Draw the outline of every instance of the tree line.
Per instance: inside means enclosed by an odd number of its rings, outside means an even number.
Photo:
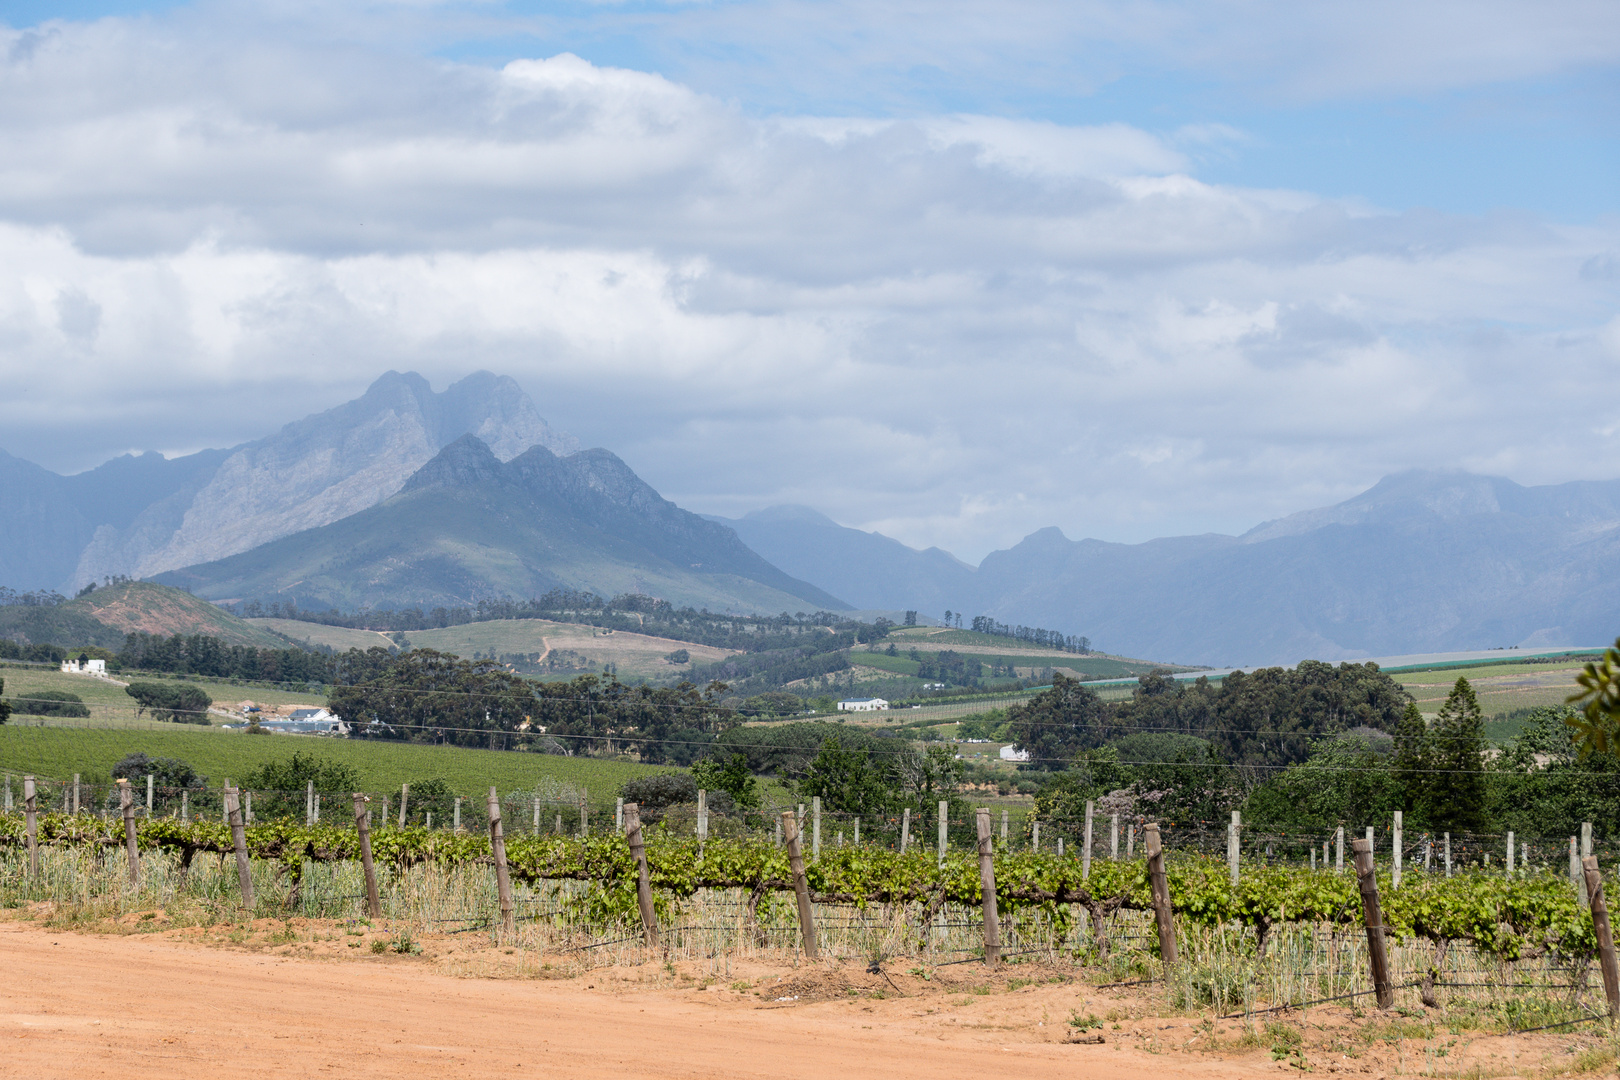
[[[1092,650],[1089,638],[1046,629],[1001,623],[988,616],[978,616],[971,620],[970,628],[974,631],[988,635],[1004,637],[1042,647],[1081,654],[1089,654]]]

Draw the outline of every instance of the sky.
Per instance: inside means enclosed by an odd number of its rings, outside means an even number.
[[[685,508],[733,516],[785,501],[973,561],[1043,526],[1109,541],[1228,531],[1346,498],[1401,469],[1465,469],[1537,484],[1620,477],[1620,5],[1604,0],[1387,2],[841,2],[433,3],[0,3],[0,449],[67,473],[134,449],[177,453],[240,443],[356,396],[385,369],[418,370],[438,388],[478,368],[514,376],[553,425],[612,451]]]

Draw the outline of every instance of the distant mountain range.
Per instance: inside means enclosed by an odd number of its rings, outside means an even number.
[[[0,452],[0,583],[16,589],[71,589],[104,575],[127,574],[185,586],[209,600],[296,600],[303,608],[466,604],[482,598],[531,597],[558,586],[613,594],[641,592],[716,611],[918,610],[938,619],[947,610],[1086,636],[1109,652],[1189,663],[1244,665],[1518,645],[1597,644],[1620,632],[1620,480],[1533,487],[1466,473],[1410,472],[1392,476],[1347,502],[1265,523],[1245,534],[1174,537],[1134,545],[1069,539],[1056,528],[1041,529],[974,567],[937,548],[919,551],[882,535],[848,528],[805,506],[776,506],[738,519],[702,518],[667,502],[607,449],[586,450],[550,427],[514,381],[481,371],[436,394],[419,375],[389,372],[360,398],[240,447],[167,460],[156,454],[120,457],[90,472],[65,477]]]
[[[1506,479],[1455,472],[1414,471],[1391,476],[1352,500],[1259,525],[1240,537],[1210,534],[1124,544],[1069,539],[1057,528],[1042,529],[970,569],[937,549],[916,552],[882,536],[844,528],[798,507],[775,507],[732,523],[749,545],[789,573],[805,577],[860,607],[920,607],[901,598],[928,596],[935,618],[946,608],[1085,635],[1110,652],[1222,666],[1500,647],[1603,644],[1620,632],[1620,480],[1526,488]],[[927,592],[918,581],[941,583],[942,589]],[[793,519],[806,522],[802,530],[782,526]]]
[[[452,443],[407,479],[397,495],[336,522],[292,535],[224,559],[158,575],[156,580],[216,600],[293,600],[306,609],[460,605],[483,599],[538,596],[554,588],[589,590],[604,596],[641,592],[693,607],[766,613],[848,609],[842,601],[803,581],[791,578],[744,545],[733,531],[668,503],[608,450],[593,449],[561,457],[537,445],[504,464],[478,436],[466,435]]]
[[[73,592],[86,583],[117,575],[139,577],[231,555],[295,532],[339,520],[396,494],[405,480],[443,448],[464,434],[476,434],[504,461],[537,444],[563,454],[577,449],[577,441],[552,429],[513,380],[480,371],[435,394],[420,374],[387,372],[359,399],[288,425],[273,435],[226,450],[210,450],[171,460],[156,453],[122,456],[86,473],[64,477],[0,451],[0,498],[8,512],[0,515],[0,582],[18,590],[53,589]]]

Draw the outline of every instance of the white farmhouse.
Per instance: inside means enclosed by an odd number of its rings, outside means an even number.
[[[1014,744],[1001,747],[999,754],[1000,760],[1012,762],[1026,762],[1030,760],[1030,752],[1026,750],[1018,750]]]
[[[92,675],[106,678],[106,662],[102,659],[90,658],[82,655],[76,659],[69,659],[62,661],[60,670],[64,673]]]
[[[865,698],[861,699],[848,699],[839,701],[837,707],[839,711],[857,712],[874,711],[884,711],[889,709],[889,704],[886,699],[876,698]]]

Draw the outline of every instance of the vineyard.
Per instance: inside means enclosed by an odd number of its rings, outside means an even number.
[[[1361,895],[1354,874],[1277,864],[1248,866],[1234,885],[1225,862],[1173,849],[1167,861],[1169,895],[1184,954],[1169,970],[1159,961],[1147,868],[1139,859],[1082,858],[1003,844],[993,859],[1004,958],[1072,965],[1103,981],[1161,980],[1182,1007],[1252,1010],[1369,993]],[[1597,945],[1591,915],[1566,876],[1548,869],[1490,873],[1477,869],[1451,875],[1410,871],[1398,889],[1387,872],[1378,878],[1395,979],[1413,1000],[1420,986],[1516,1029],[1581,1021],[1602,1011],[1587,985]],[[141,866],[138,887],[126,881],[123,821],[53,811],[38,816],[39,876],[29,875],[22,814],[0,816],[0,901],[11,907],[47,901],[58,919],[117,917],[142,910],[207,923],[240,917],[232,829],[221,820],[144,819],[134,825]],[[925,966],[979,961],[983,954],[980,869],[973,852],[836,843],[807,859],[805,869],[823,955],[877,965],[896,957]],[[648,873],[663,955],[727,966],[731,957],[795,954],[800,947],[789,853],[767,833],[699,838],[662,824],[646,831]],[[503,841],[519,917],[512,941],[542,963],[609,964],[641,953],[635,861],[623,835],[536,811]],[[473,831],[383,825],[371,831],[383,920],[402,944],[430,932],[496,933],[499,920],[492,847],[481,816]],[[352,819],[310,826],[283,819],[244,828],[257,919],[308,917],[365,921],[366,894],[359,863],[359,836]]]

